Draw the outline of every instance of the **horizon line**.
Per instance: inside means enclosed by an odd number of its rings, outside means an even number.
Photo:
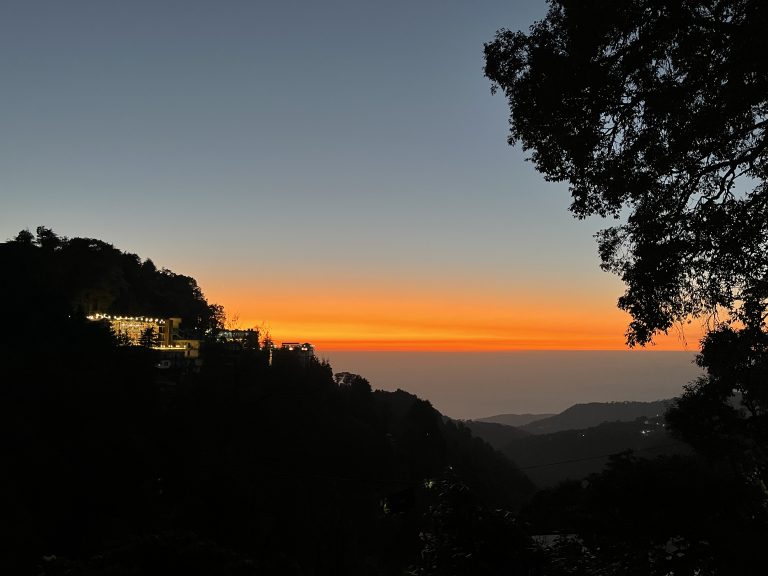
[[[354,341],[332,341],[314,340],[310,339],[317,352],[436,352],[476,352],[480,353],[501,352],[552,352],[556,351],[565,352],[609,352],[677,352],[696,353],[700,352],[699,346],[684,346],[654,345],[630,347],[625,345],[621,346],[613,345],[593,345],[575,344],[571,345],[549,341],[537,343],[528,342],[524,343],[493,344],[488,342],[469,343],[467,342],[423,340],[413,341],[372,341],[368,340]]]

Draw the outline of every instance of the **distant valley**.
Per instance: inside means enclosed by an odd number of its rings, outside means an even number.
[[[650,402],[629,401],[600,403],[596,402],[575,405],[558,414],[531,421],[519,427],[532,434],[545,434],[568,430],[581,429],[597,426],[605,422],[629,422],[641,417],[662,417],[671,404],[673,400],[659,400]]]
[[[687,452],[685,445],[669,436],[664,424],[663,415],[671,404],[671,399],[651,402],[620,402],[577,404],[556,415],[545,415],[518,427],[501,424],[498,420],[514,421],[514,416],[521,416],[520,422],[533,415],[502,415],[463,422],[473,433],[507,456],[539,486],[550,486],[567,479],[578,479],[602,470],[610,455],[628,450],[650,457],[658,455]]]
[[[558,415],[553,413],[547,413],[543,414],[502,414],[476,419],[473,421],[478,422],[485,422],[510,426],[520,427],[536,421],[552,417]]]

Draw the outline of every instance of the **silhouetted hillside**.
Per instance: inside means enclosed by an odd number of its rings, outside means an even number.
[[[510,442],[531,434],[519,428],[496,423],[470,420],[462,423],[476,436],[487,442],[495,449],[501,450]]]
[[[686,445],[672,438],[664,426],[663,418],[657,417],[647,419],[642,417],[628,422],[605,422],[597,426],[585,429],[561,431],[549,434],[530,435],[511,440],[501,450],[524,471],[539,487],[550,486],[567,479],[581,479],[592,473],[600,472],[608,461],[608,456],[629,450],[636,451],[642,458],[652,458],[661,454],[685,453],[689,451]]]
[[[389,392],[378,390],[373,393],[381,414],[387,423],[387,431],[393,446],[408,456],[419,454],[407,463],[410,469],[401,471],[404,475],[429,478],[446,465],[452,466],[458,475],[483,500],[489,503],[484,495],[493,495],[497,502],[504,501],[504,507],[517,508],[526,497],[532,494],[534,487],[528,478],[518,470],[514,464],[483,439],[473,434],[471,428],[464,423],[445,418],[426,401],[404,391]]]
[[[581,429],[597,426],[604,422],[631,421],[641,417],[662,417],[671,404],[672,400],[661,400],[650,402],[636,402],[632,401],[618,402],[577,404],[556,415],[529,423],[519,427],[523,430],[532,434],[546,434],[560,431]]]
[[[484,422],[500,424],[507,426],[521,427],[532,422],[555,416],[557,415],[552,413],[534,414],[527,414],[501,414],[482,418],[474,419],[473,422]]]
[[[194,278],[173,272],[165,268],[157,269],[150,259],[141,260],[136,254],[124,252],[103,241],[91,238],[62,238],[51,230],[41,226],[34,235],[25,230],[19,233],[15,239],[0,244],[0,262],[2,269],[0,284],[0,296],[7,305],[4,312],[6,325],[14,326],[14,334],[6,334],[9,344],[33,341],[39,337],[41,326],[52,326],[71,316],[83,316],[98,312],[112,314],[182,318],[182,328],[191,335],[201,336],[204,331],[222,323],[223,308],[208,303]],[[25,352],[26,348],[22,346],[20,352]]]
[[[238,349],[213,341],[203,342],[200,366],[175,382],[159,381],[158,351],[142,346],[120,346],[106,324],[87,320],[84,312],[97,309],[183,316],[197,329],[207,313],[216,318],[194,280],[153,266],[96,239],[61,239],[49,230],[39,229],[36,238],[28,233],[0,245],[1,294],[10,304],[11,330],[5,330],[0,345],[0,416],[5,423],[4,510],[12,528],[2,561],[14,565],[2,573],[71,574],[206,573],[351,575],[356,574],[398,575],[436,555],[460,553],[474,564],[481,557],[489,573],[508,573],[531,546],[510,515],[534,492],[534,485],[510,461],[459,423],[448,422],[427,402],[405,392],[374,392],[362,376],[337,385],[329,364],[282,351],[270,355],[263,345]],[[514,537],[522,543],[510,554],[504,544]]]
[[[0,483],[10,527],[1,573],[76,576],[172,573],[401,576],[405,574],[509,575],[564,574],[562,566],[579,566],[584,547],[539,548],[530,534],[576,531],[591,551],[588,562],[604,553],[606,543],[622,555],[648,550],[642,539],[656,527],[663,531],[654,549],[662,550],[680,534],[694,544],[712,542],[728,551],[741,541],[758,542],[765,533],[755,505],[763,497],[744,491],[740,478],[704,459],[654,458],[687,450],[669,437],[659,416],[668,402],[577,405],[557,416],[528,424],[525,428],[582,426],[598,419],[625,419],[638,412],[650,416],[539,435],[491,422],[458,423],[445,418],[426,401],[403,391],[373,391],[365,378],[353,375],[337,383],[330,364],[259,344],[242,348],[212,339],[202,342],[199,364],[175,380],[157,361],[161,350],[119,343],[106,324],[85,319],[86,308],[135,305],[137,313],[148,301],[157,316],[200,311],[185,318],[198,330],[222,311],[208,305],[193,279],[153,267],[98,240],[61,239],[45,228],[0,245],[1,287],[11,323],[0,340],[0,417],[6,425],[5,465]],[[588,477],[539,494],[527,474],[541,486]],[[711,490],[721,487],[715,509],[705,510]],[[643,458],[607,455],[632,449]],[[503,448],[499,452],[472,432]],[[630,547],[623,542],[628,533],[636,539]],[[706,526],[706,540],[699,538],[699,526]],[[724,505],[734,496],[733,515]],[[146,278],[131,276],[146,267]]]

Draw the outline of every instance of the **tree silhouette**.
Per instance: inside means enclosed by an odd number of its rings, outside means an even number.
[[[61,247],[62,243],[66,241],[66,239],[62,239],[51,230],[43,226],[38,226],[36,229],[36,244],[45,250],[51,251]],[[26,231],[21,231],[17,237],[24,236]]]
[[[23,245],[30,246],[33,244],[35,236],[27,229],[24,229],[19,232],[13,241]]]
[[[564,539],[549,548],[547,574],[644,574],[661,576],[692,574],[762,574],[764,567],[754,562],[754,554],[766,539],[765,509],[754,506],[756,486],[745,490],[741,478],[725,468],[713,466],[703,458],[696,456],[672,456],[646,460],[626,452],[613,456],[604,470],[580,482],[571,481],[538,493],[521,515],[534,524],[533,529],[540,534],[568,534],[578,536]]]
[[[652,0],[549,0],[549,12],[526,33],[501,29],[485,47],[486,71],[494,92],[502,89],[510,106],[510,144],[520,143],[547,180],[568,182],[573,200],[570,209],[577,217],[612,216],[621,222],[597,234],[602,269],[619,274],[627,287],[617,304],[632,317],[626,336],[629,346],[649,344],[654,336],[693,316],[713,320],[697,360],[708,374],[688,387],[667,416],[673,432],[710,458],[713,466],[727,465],[739,478],[732,484],[756,511],[768,508],[768,453],[768,395],[765,391],[768,362],[768,62],[768,4],[763,0],[693,0],[681,3]],[[731,532],[766,534],[765,517],[755,526],[743,515],[723,523]]]
[[[712,376],[689,389],[686,399],[698,394],[727,403],[737,391],[755,425],[744,426],[762,438],[762,415],[768,413],[768,397],[763,391],[768,291],[768,83],[768,35],[760,32],[768,23],[768,4],[757,0],[696,1],[669,4],[653,0],[576,2],[552,0],[547,16],[527,33],[502,30],[485,46],[486,72],[495,90],[502,89],[510,102],[510,143],[520,142],[547,179],[569,182],[573,198],[571,209],[578,218],[592,215],[625,217],[625,222],[597,234],[603,268],[620,274],[627,288],[618,305],[633,316],[626,336],[630,345],[650,343],[654,335],[691,316],[711,315],[716,330],[707,338],[699,362]],[[678,408],[695,404],[686,400]]]
[[[201,338],[208,329],[222,328],[225,316],[223,306],[208,303],[194,278],[173,272],[165,268],[158,270],[150,259],[143,262],[137,255],[121,251],[109,243],[93,238],[67,238],[59,236],[49,228],[38,226],[34,238],[28,230],[23,230],[12,240],[0,245],[0,258],[9,266],[2,288],[7,294],[6,302],[25,299],[24,295],[36,291],[40,293],[36,306],[55,307],[60,315],[75,312],[87,314],[99,312],[112,314],[149,315],[160,317],[181,317],[184,335]]]
[[[428,506],[424,516],[424,525],[419,535],[422,545],[417,562],[406,573],[412,576],[430,576],[493,575],[500,574],[515,575],[532,574],[534,562],[534,545],[509,513],[503,510],[489,510],[478,502],[475,493],[448,467],[440,479],[427,483]]]
[[[721,309],[750,327],[763,326],[768,296],[768,63],[768,4],[761,0],[698,0],[669,3],[652,0],[550,0],[549,14],[526,33],[501,29],[485,47],[486,75],[508,98],[510,109],[510,144],[520,142],[547,180],[569,182],[573,199],[571,210],[579,219],[592,215],[626,217],[625,222],[597,234],[603,268],[619,274],[628,286],[618,305],[633,316],[627,335],[629,345],[649,343],[655,334],[692,315],[714,315]]]
[[[143,330],[139,338],[139,345],[146,348],[150,348],[154,346],[158,343],[158,335],[155,331],[151,326]]]

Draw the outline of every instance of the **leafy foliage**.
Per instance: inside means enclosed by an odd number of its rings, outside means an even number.
[[[755,486],[744,486],[743,480],[729,468],[716,466],[699,457],[689,456],[660,457],[653,460],[641,460],[628,452],[613,457],[604,471],[581,482],[569,482],[539,493],[523,513],[538,534],[559,534],[564,537],[548,548],[546,574],[623,574],[676,575],[761,574],[765,567],[754,561],[755,554],[768,535],[765,509],[754,507],[760,496]]]
[[[768,482],[768,391],[765,386],[768,381],[768,335],[765,331],[735,330],[729,327],[723,327],[706,335],[697,361],[708,373],[686,387],[667,415],[667,419],[676,435],[710,458],[727,461],[752,483],[763,486]],[[768,499],[763,504],[768,507]]]
[[[449,468],[441,479],[429,484],[429,502],[425,516],[427,523],[420,535],[422,546],[417,561],[407,572],[412,576],[478,576],[504,574],[511,576],[530,574],[534,566],[540,563],[534,542],[509,511],[488,509],[477,502],[473,492]]]
[[[34,239],[28,231],[21,231],[14,240],[0,244],[0,261],[3,267],[3,277],[0,283],[0,295],[8,304],[8,324],[31,332],[20,339],[33,340],[39,327],[73,314],[85,315],[96,312],[112,314],[181,317],[184,330],[199,337],[209,328],[219,327],[223,321],[223,308],[217,304],[209,305],[195,279],[166,269],[158,270],[150,259],[142,261],[137,255],[122,251],[103,241],[90,238],[63,238],[41,225]]]
[[[603,269],[619,274],[627,287],[617,304],[632,317],[627,333],[628,345],[644,345],[679,322],[698,316],[712,320],[697,361],[708,373],[690,386],[667,414],[673,433],[693,445],[706,459],[696,464],[701,478],[688,478],[677,460],[657,460],[652,466],[624,460],[597,479],[581,509],[593,519],[603,517],[597,540],[585,557],[597,562],[585,572],[684,574],[748,573],[744,558],[765,539],[768,479],[766,378],[768,295],[768,57],[768,3],[761,0],[693,0],[681,3],[656,0],[549,0],[549,12],[526,33],[502,30],[485,46],[486,72],[494,91],[502,90],[510,103],[510,144],[520,143],[548,180],[568,182],[573,200],[570,208],[577,217],[612,216],[620,222],[596,235]],[[642,494],[634,478],[679,491],[688,509],[669,503],[658,517],[678,532],[660,534],[648,525],[645,534],[635,534],[626,519],[655,511],[653,499],[636,498],[648,505],[635,510],[623,506],[616,488]],[[703,481],[714,492],[728,491],[735,513],[719,515],[709,508],[705,517],[695,504],[710,501],[704,493],[689,501],[684,489]],[[622,542],[611,541],[611,530],[618,531]],[[686,518],[696,518],[698,523],[684,526]]]
[[[768,72],[768,4],[761,0],[697,0],[673,3],[656,0],[551,0],[547,18],[533,25],[528,33],[501,30],[485,48],[487,77],[507,96],[510,108],[510,144],[521,142],[540,172],[549,180],[568,182],[573,198],[571,209],[579,218],[591,215],[625,217],[626,221],[597,235],[603,267],[620,275],[628,287],[618,305],[633,316],[627,335],[629,345],[648,343],[656,333],[691,315],[714,314],[723,307],[747,325],[762,326],[768,295]]]

